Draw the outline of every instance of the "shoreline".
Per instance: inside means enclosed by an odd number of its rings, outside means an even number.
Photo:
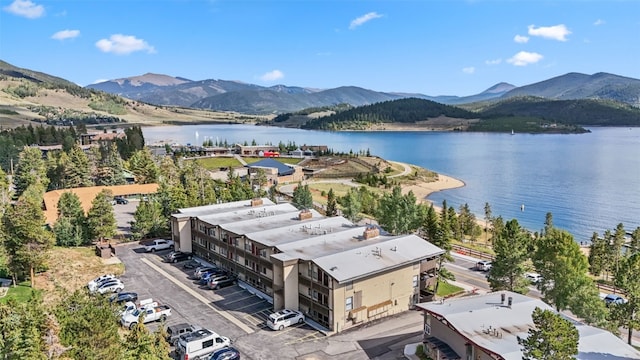
[[[405,194],[411,190],[416,197],[418,203],[424,203],[433,204],[435,209],[441,208],[426,198],[436,192],[448,190],[463,187],[466,185],[464,181],[450,176],[438,173],[438,180],[434,182],[420,182],[414,185],[402,186],[402,193]]]

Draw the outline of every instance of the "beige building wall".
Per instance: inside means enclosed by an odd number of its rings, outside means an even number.
[[[339,332],[362,323],[370,321],[405,311],[411,308],[414,303],[414,296],[418,291],[420,266],[416,265],[411,265],[345,284],[338,284],[334,281],[335,286],[332,292],[331,301],[333,305],[333,331]],[[346,309],[350,303],[351,310]]]
[[[495,360],[495,358],[487,353],[481,348],[470,342],[464,337],[443,323],[427,314],[425,317],[425,329],[430,327],[430,335],[425,333],[425,337],[429,336],[433,336],[449,345],[462,359],[467,359],[467,344],[471,344],[472,358],[474,360]],[[431,352],[431,356],[436,356],[435,352]],[[430,349],[424,349],[428,351]]]
[[[175,250],[179,251],[188,252],[192,252],[191,228],[190,221],[189,217],[179,219],[172,216],[171,221],[172,235],[172,239],[175,244]]]

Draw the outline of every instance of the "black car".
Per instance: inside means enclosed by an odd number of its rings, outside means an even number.
[[[185,269],[196,269],[196,268],[201,266],[202,264],[196,260],[191,260],[182,265],[182,267]]]
[[[138,298],[138,294],[134,292],[121,292],[116,294],[115,294],[110,297],[109,301],[113,303],[120,304],[127,302],[136,302]]]
[[[128,204],[129,201],[123,197],[121,196],[117,196],[113,198],[115,199],[113,200],[117,203],[115,204]]]
[[[210,360],[239,360],[240,358],[240,352],[236,349],[232,347],[225,347],[214,352],[209,359]]]
[[[166,261],[171,263],[175,263],[187,260],[191,260],[192,258],[192,254],[190,253],[183,252],[179,251],[175,251],[173,252],[172,252],[166,256]]]
[[[181,323],[167,327],[166,334],[166,338],[167,342],[173,346],[175,346],[181,335],[193,332],[197,328],[192,325],[185,323]]]

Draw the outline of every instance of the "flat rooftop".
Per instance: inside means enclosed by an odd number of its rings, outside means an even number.
[[[235,209],[251,209],[252,200],[243,200],[239,201],[208,205],[196,207],[177,209],[181,214],[185,214],[192,217],[197,217],[205,215],[209,215],[231,211]],[[259,198],[263,201],[261,206],[274,205],[272,201],[267,198]]]
[[[289,203],[283,203],[281,204],[262,205],[253,207],[235,208],[229,209],[225,211],[218,211],[212,214],[211,212],[197,216],[198,220],[205,222],[213,226],[217,226],[223,224],[229,224],[252,219],[261,218],[272,217],[276,215],[297,213],[299,210]]]
[[[303,225],[315,218],[321,218],[324,216],[315,210],[309,210],[311,218],[304,220],[299,219],[300,210],[296,209],[293,205],[287,204],[280,204],[283,205],[288,205],[294,209],[292,210],[284,206],[278,209],[272,208],[281,206],[277,205],[270,207],[264,208],[264,210],[257,209],[254,213],[249,215],[247,219],[237,221],[223,222],[218,219],[219,223],[217,224],[220,228],[235,234],[243,235],[250,233],[271,229],[276,229],[292,225]],[[211,222],[208,219],[202,221]]]
[[[302,240],[308,239],[330,233],[336,233],[351,229],[356,226],[344,217],[326,217],[316,218],[315,216],[310,219],[301,222],[286,226],[274,228],[270,228],[262,230],[245,233],[245,237],[252,241],[259,243],[267,247],[279,247],[285,244]]]

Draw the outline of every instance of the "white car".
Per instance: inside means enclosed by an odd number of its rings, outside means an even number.
[[[101,284],[95,291],[100,294],[111,293],[121,292],[124,288],[124,284],[119,280],[117,279],[113,279],[115,280],[108,281]]]
[[[285,309],[272,314],[271,314],[267,320],[267,326],[274,330],[281,330],[289,326],[296,324],[301,324],[305,322],[305,317],[303,313],[299,311],[287,309]]]
[[[525,273],[525,277],[531,282],[535,284],[541,281],[542,280],[542,276],[540,274],[536,273]]]
[[[492,266],[492,265],[491,261],[481,260],[476,263],[476,269],[480,271],[484,271],[486,272],[490,270]]]
[[[115,279],[117,277],[113,274],[106,274],[101,276],[100,276],[88,282],[87,286],[89,290],[94,291],[101,282],[111,279]]]

